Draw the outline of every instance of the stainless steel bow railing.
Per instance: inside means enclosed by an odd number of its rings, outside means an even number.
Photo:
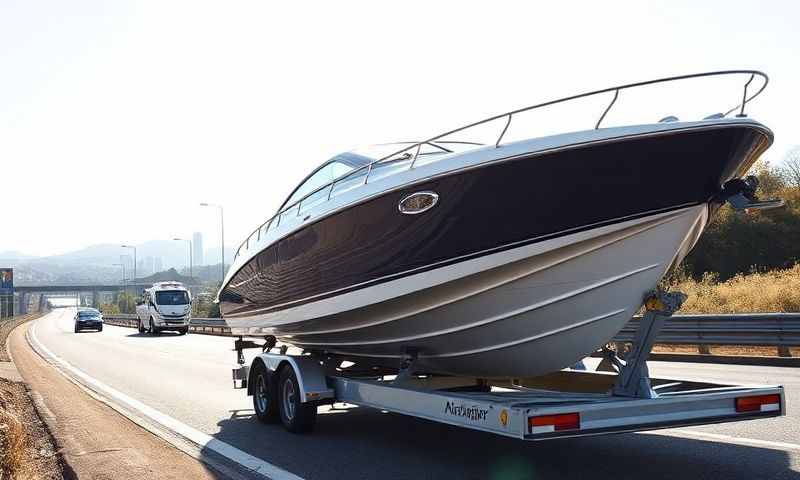
[[[597,130],[618,99],[620,91],[654,84],[705,77],[731,75],[750,75],[744,86],[741,102],[725,112],[723,118],[739,109],[737,116],[745,116],[745,108],[748,103],[760,94],[767,86],[769,79],[765,73],[755,70],[724,70],[669,77],[621,85],[569,96],[522,108],[497,115],[445,132],[419,142],[412,142],[400,149],[340,176],[310,192],[294,202],[285,206],[251,233],[237,249],[235,259],[240,255],[242,248],[249,249],[249,243],[255,237],[256,241],[260,240],[262,233],[268,230],[275,221],[275,227],[279,226],[282,216],[296,208],[299,216],[303,202],[319,192],[329,189],[326,200],[330,200],[336,184],[356,177],[366,169],[363,184],[367,184],[374,165],[393,159],[399,155],[407,154],[405,159],[411,158],[409,169],[413,169],[423,146],[428,145],[438,149],[445,150],[439,141],[448,136],[501,119],[506,118],[506,122],[495,143],[495,148],[499,148],[514,116],[526,112],[544,107],[600,94],[613,92],[613,97],[593,127]],[[748,97],[748,89],[755,77],[760,77],[764,81],[759,89]]]

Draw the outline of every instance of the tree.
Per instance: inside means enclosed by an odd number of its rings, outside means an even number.
[[[117,305],[119,313],[130,314],[135,313],[135,309],[136,305],[135,301],[135,297],[131,294],[127,292],[122,292],[118,294],[117,301]]]
[[[800,188],[800,146],[796,146],[790,150],[785,157],[780,171],[785,183],[789,186],[796,188]]]
[[[780,198],[786,201],[786,207],[748,213],[735,211],[727,205],[722,206],[708,225],[705,232],[696,246],[686,258],[683,267],[689,276],[698,279],[708,272],[718,275],[720,280],[724,281],[738,274],[791,267],[800,260],[800,188],[785,185],[783,176],[766,162],[758,162],[750,172],[759,178],[760,187],[757,193],[761,198]]]
[[[99,309],[103,315],[110,315],[117,314],[121,313],[119,308],[117,304],[112,304],[114,303],[108,304],[108,303],[100,305]]]
[[[757,161],[753,166],[748,173],[757,177],[759,181],[759,188],[757,194],[762,197],[773,196],[787,185],[785,179],[782,169],[773,167],[768,161],[762,159]]]

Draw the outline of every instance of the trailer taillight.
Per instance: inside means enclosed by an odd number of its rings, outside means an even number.
[[[735,408],[737,412],[763,412],[776,411],[780,410],[780,397],[777,393],[768,395],[741,397],[735,399]]]
[[[544,433],[556,431],[580,429],[580,417],[579,413],[567,413],[563,414],[548,415],[529,417],[529,427],[530,433]]]

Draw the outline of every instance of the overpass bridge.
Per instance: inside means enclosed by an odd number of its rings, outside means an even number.
[[[14,291],[19,295],[17,314],[24,314],[28,312],[30,297],[38,294],[40,303],[47,297],[76,297],[81,298],[91,296],[91,305],[96,307],[99,306],[99,300],[102,293],[110,293],[129,292],[136,296],[141,295],[144,289],[152,286],[152,283],[128,283],[124,284],[97,284],[55,285],[51,284],[33,285],[18,285],[14,287]]]

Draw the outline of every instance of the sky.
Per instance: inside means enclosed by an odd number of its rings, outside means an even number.
[[[74,1],[0,0],[0,186],[4,209],[0,238],[0,252],[12,249],[35,255],[59,254],[97,243],[136,243],[203,232],[206,248],[219,245],[219,211],[199,206],[202,201],[224,206],[226,247],[236,245],[272,214],[304,175],[331,156],[361,145],[426,137],[501,112],[584,91],[659,77],[725,69],[760,69],[770,74],[770,86],[748,109],[748,113],[774,130],[777,139],[764,158],[776,164],[800,139],[800,124],[796,121],[800,75],[800,2],[571,2],[330,2]],[[718,84],[702,83],[621,95],[606,123],[649,122],[680,112],[701,116],[728,109],[739,101],[743,77]],[[610,97],[551,112],[512,125],[509,139],[537,136],[564,128],[591,128]]]

